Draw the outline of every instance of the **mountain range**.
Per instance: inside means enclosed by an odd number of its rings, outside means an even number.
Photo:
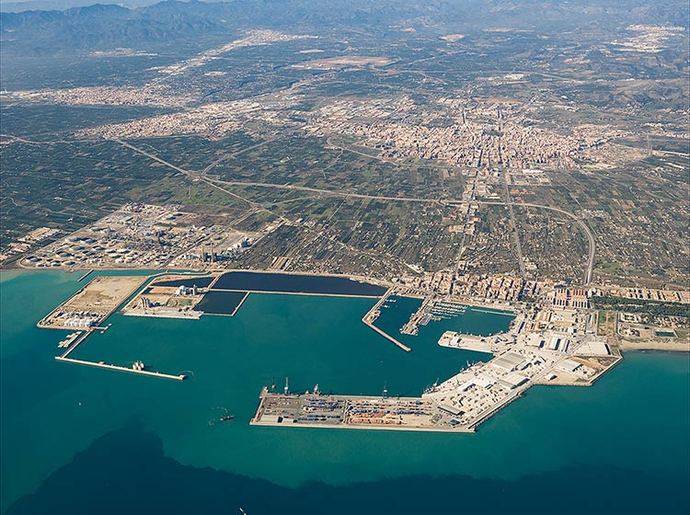
[[[233,33],[246,28],[271,28],[293,32],[312,30],[364,29],[380,31],[402,26],[412,26],[420,30],[478,30],[488,27],[505,27],[541,30],[569,30],[594,24],[618,26],[637,23],[687,25],[688,5],[687,0],[670,0],[653,5],[644,0],[312,0],[234,0],[216,3],[193,1],[167,0],[156,4],[137,7],[98,4],[61,10],[36,10],[0,13],[2,54],[41,55],[111,49],[121,47],[145,50],[153,45],[169,44],[201,37]]]

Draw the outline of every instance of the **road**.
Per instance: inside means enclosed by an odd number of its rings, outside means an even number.
[[[214,188],[224,192],[233,197],[239,199],[256,208],[270,213],[284,220],[284,218],[270,211],[261,205],[236,194],[221,186],[256,187],[309,192],[322,195],[371,200],[453,205],[460,205],[461,201],[450,199],[434,199],[422,197],[410,197],[374,195],[347,192],[339,190],[330,190],[311,187],[250,181],[227,181],[215,178],[206,177],[199,173],[183,169],[131,144],[117,139],[113,139],[118,143],[177,171],[194,180],[199,180]],[[585,222],[576,215],[559,208],[534,203],[472,200],[475,204],[484,205],[519,206],[553,211],[568,217],[577,223],[587,238],[589,247],[588,257],[583,284],[588,285],[592,282],[595,254],[595,241],[591,230]]]
[[[201,181],[212,187],[221,191],[249,205],[254,208],[274,215],[285,221],[284,217],[275,214],[260,204],[254,202],[215,184],[210,180],[202,175],[202,174],[184,169],[166,161],[144,150],[119,139],[114,139],[112,140],[132,150],[183,174],[193,180]]]
[[[564,215],[570,218],[577,223],[587,238],[589,249],[587,263],[584,279],[584,284],[588,286],[592,282],[595,254],[595,241],[591,230],[587,224],[576,215],[567,211],[555,207],[532,203],[516,202],[511,203],[516,206],[543,209],[553,211]],[[488,205],[505,205],[505,202],[491,201],[475,201],[479,204]]]
[[[513,207],[513,204],[509,189],[506,169],[501,165],[501,173],[504,192],[504,197],[505,203],[508,208],[509,214],[511,236],[513,241],[513,245],[521,277],[524,279],[526,278],[526,271],[522,249]]]
[[[275,137],[263,141],[259,143],[230,154],[222,156],[215,160],[203,169],[201,173],[204,174],[208,173],[209,171],[217,165],[222,162],[236,157],[244,153],[249,151],[260,147],[273,142],[279,138]]]

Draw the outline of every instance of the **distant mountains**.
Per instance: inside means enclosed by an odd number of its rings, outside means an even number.
[[[18,12],[36,10],[65,10],[77,7],[84,7],[96,4],[95,0],[17,0],[15,1],[0,2],[0,12]],[[121,0],[116,3],[122,7],[135,8],[155,4],[159,0]]]
[[[211,14],[210,9],[194,8],[193,4],[177,2],[166,2],[139,9],[130,9],[114,5],[103,5],[99,4],[62,11],[29,11],[17,13],[2,13],[2,53],[25,53],[31,55],[47,55],[63,52],[86,52],[98,49],[108,49],[120,47],[141,48],[162,41],[174,41],[181,38],[192,37],[228,30],[227,24]],[[216,4],[198,4],[208,6]]]
[[[570,29],[594,23],[619,27],[631,23],[671,23],[677,25],[688,25],[688,0],[573,0],[569,1],[551,0],[232,0],[222,3],[167,1],[135,8],[99,4],[65,10],[9,12],[0,13],[2,54],[41,55],[111,49],[119,47],[146,49],[152,45],[173,44],[177,41],[221,34],[230,34],[249,27],[274,28],[290,32],[347,28],[365,28],[377,30],[387,30],[396,25],[415,26],[421,30],[438,30],[444,26],[469,31],[491,26],[548,30]],[[80,2],[84,0],[28,0],[32,2]],[[129,0],[144,3],[148,0]]]

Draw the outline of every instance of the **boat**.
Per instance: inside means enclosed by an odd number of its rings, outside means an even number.
[[[214,426],[218,423],[227,422],[234,420],[235,416],[229,412],[228,408],[221,407],[217,407],[213,410],[221,410],[223,414],[218,414],[213,416],[208,422],[208,426]]]

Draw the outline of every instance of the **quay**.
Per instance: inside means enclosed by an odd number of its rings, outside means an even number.
[[[289,295],[312,296],[322,297],[357,298],[364,298],[379,299],[380,297],[376,295],[345,293],[331,293],[309,292],[290,291],[270,290],[255,290],[251,289],[247,290],[241,289],[213,288],[209,288],[209,291],[218,292],[226,292],[264,294]]]
[[[313,393],[298,394],[284,393],[272,393],[265,387],[261,390],[259,406],[249,425],[300,428],[360,429],[377,430],[418,431],[467,433],[475,430],[455,422],[451,414],[442,411],[437,403],[418,397],[359,396],[351,395],[326,395],[319,393],[316,386]]]
[[[160,313],[132,312],[130,311],[124,311],[121,313],[125,316],[143,317],[154,318],[177,319],[192,320],[196,320],[200,319],[203,313],[197,311],[183,312],[176,312],[168,311]]]
[[[131,296],[139,289],[145,280],[144,276],[119,276],[98,276],[82,287],[68,299],[60,304],[37,323],[38,328],[67,330],[104,330],[102,324]],[[99,299],[99,307],[95,309],[93,305],[94,299]]]

